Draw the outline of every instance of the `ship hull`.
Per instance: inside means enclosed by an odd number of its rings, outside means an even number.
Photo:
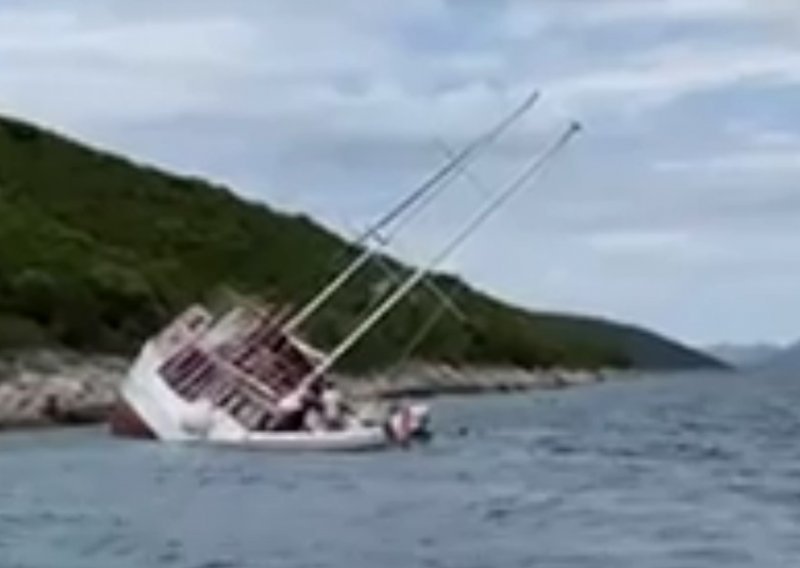
[[[296,337],[281,341],[279,325],[260,316],[253,326],[235,310],[212,323],[205,311],[190,309],[162,333],[145,343],[119,390],[119,403],[111,416],[110,429],[116,435],[132,438],[229,446],[268,451],[358,451],[376,450],[409,441],[426,422],[427,410],[419,413],[415,407],[402,407],[376,421],[359,418],[355,412],[339,416],[339,422],[329,418],[328,425],[345,422],[345,428],[326,428],[324,417],[319,428],[303,429],[310,407],[299,406],[294,412],[279,403],[289,401],[296,388],[311,389],[308,385],[302,386],[314,365],[296,346]],[[286,417],[301,419],[287,431]]]
[[[360,428],[355,428],[329,432],[264,432],[252,433],[240,440],[208,440],[212,443],[252,450],[284,452],[350,452],[373,451],[384,449],[390,446],[390,441],[383,428],[378,427]]]
[[[156,439],[156,435],[136,411],[124,400],[119,400],[115,405],[109,417],[109,427],[111,432],[114,436],[127,438],[151,440]]]
[[[196,428],[198,405],[185,401],[170,389],[158,372],[159,359],[152,345],[146,345],[134,364],[121,388],[119,401],[110,418],[110,430],[118,437],[192,443],[240,448],[251,450],[289,452],[349,452],[372,451],[388,448],[393,442],[383,426],[356,426],[334,431],[311,432],[307,431],[279,432],[264,432],[248,431],[227,416],[212,409],[204,409],[213,414],[213,420],[202,428]]]

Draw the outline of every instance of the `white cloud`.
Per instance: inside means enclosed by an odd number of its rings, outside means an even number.
[[[548,23],[561,26],[589,28],[599,26],[608,26],[675,23],[681,24],[700,23],[727,23],[757,20],[786,23],[786,19],[800,21],[800,4],[795,0],[571,0],[546,0],[538,4],[547,4]],[[536,17],[531,16],[530,3],[525,0],[518,0],[512,4],[512,15],[519,15],[521,19],[540,23],[545,19],[540,15]]]
[[[757,179],[776,179],[780,177],[791,177],[800,174],[800,129],[793,131],[776,128],[766,128],[744,121],[727,126],[736,144],[735,148],[720,151],[703,156],[696,156],[673,159],[663,159],[655,162],[653,168],[656,172],[700,176],[724,176],[741,180],[741,176],[753,176]]]
[[[744,152],[698,160],[679,160],[658,162],[655,170],[663,172],[699,173],[715,175],[722,174],[740,174],[757,175],[785,173],[796,174],[800,173],[800,150],[764,152]]]
[[[800,148],[800,133],[777,130],[765,130],[754,133],[752,140],[752,144],[756,146],[770,148]]]
[[[0,76],[0,104],[6,112],[17,113],[68,128],[77,127],[88,131],[87,124],[123,122],[145,118],[151,120],[183,113],[211,111],[225,106],[222,92],[225,86],[247,71],[245,63],[254,56],[252,30],[246,23],[235,20],[194,17],[178,20],[128,22],[115,20],[89,10],[72,10],[63,7],[33,10],[18,9],[0,12],[0,60],[10,63]]]
[[[739,18],[752,16],[754,12],[752,4],[747,0],[611,0],[603,2],[581,2],[581,11],[584,15],[584,21],[597,23],[614,24],[624,23],[634,20],[664,21],[665,19],[674,20],[718,20],[728,18]]]
[[[649,230],[645,231],[615,231],[592,234],[587,239],[587,245],[602,252],[616,254],[643,253],[648,254],[669,252],[676,250],[684,250],[692,244],[692,236],[688,232],[676,230]]]
[[[12,57],[16,55],[28,60],[39,61],[54,58],[62,60],[79,59],[135,66],[151,66],[157,69],[181,67],[186,71],[194,71],[199,67],[217,69],[228,67],[243,68],[243,56],[250,54],[255,40],[253,28],[239,20],[202,17],[182,20],[141,22],[136,23],[83,19],[57,9],[31,13],[21,12],[0,13],[0,29],[4,29],[0,41],[0,50]]]
[[[692,43],[682,43],[619,59],[615,65],[551,80],[548,90],[553,98],[581,109],[602,105],[607,112],[616,108],[621,112],[642,111],[673,102],[684,96],[744,85],[800,85],[800,51],[778,46],[730,47]]]
[[[800,4],[795,0],[750,0],[750,4],[753,9],[758,11],[763,16],[769,18],[774,21],[793,28],[792,32],[796,32],[800,25]],[[795,41],[798,36],[794,36]]]

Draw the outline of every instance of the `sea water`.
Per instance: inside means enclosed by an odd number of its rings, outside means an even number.
[[[755,377],[694,374],[615,383],[567,391],[434,401],[436,440],[416,449],[349,455],[291,455],[118,441],[99,428],[3,435],[0,439],[0,568],[293,567],[486,567],[785,568],[800,565],[800,377]]]

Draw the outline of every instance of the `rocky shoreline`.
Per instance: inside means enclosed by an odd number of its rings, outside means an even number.
[[[356,398],[424,398],[445,395],[461,395],[563,389],[600,383],[620,375],[619,371],[574,371],[559,369],[528,370],[509,368],[485,367],[471,367],[457,368],[449,366],[421,364],[408,367],[399,372],[354,378],[343,377],[340,383],[346,386],[347,391]]]
[[[105,421],[116,400],[116,389],[123,378],[130,362],[120,357],[40,350],[0,355],[0,430],[100,423]],[[428,397],[442,395],[473,394],[569,388],[594,384],[629,374],[616,371],[576,371],[554,370],[529,371],[507,368],[455,368],[446,366],[421,364],[407,367],[400,372],[360,377],[339,376],[337,381],[349,395],[360,400]]]
[[[90,356],[67,352],[33,351],[0,355],[0,430],[9,429],[43,427],[60,425],[98,423],[105,421],[116,399],[116,388],[124,376],[128,363],[124,358],[94,355]]]

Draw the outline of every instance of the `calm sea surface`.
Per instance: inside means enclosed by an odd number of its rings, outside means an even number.
[[[435,407],[438,438],[426,448],[365,455],[276,455],[116,441],[97,429],[0,436],[0,568],[290,567],[487,567],[786,568],[800,565],[800,377],[764,378],[695,375],[672,377],[525,396],[440,400]]]

